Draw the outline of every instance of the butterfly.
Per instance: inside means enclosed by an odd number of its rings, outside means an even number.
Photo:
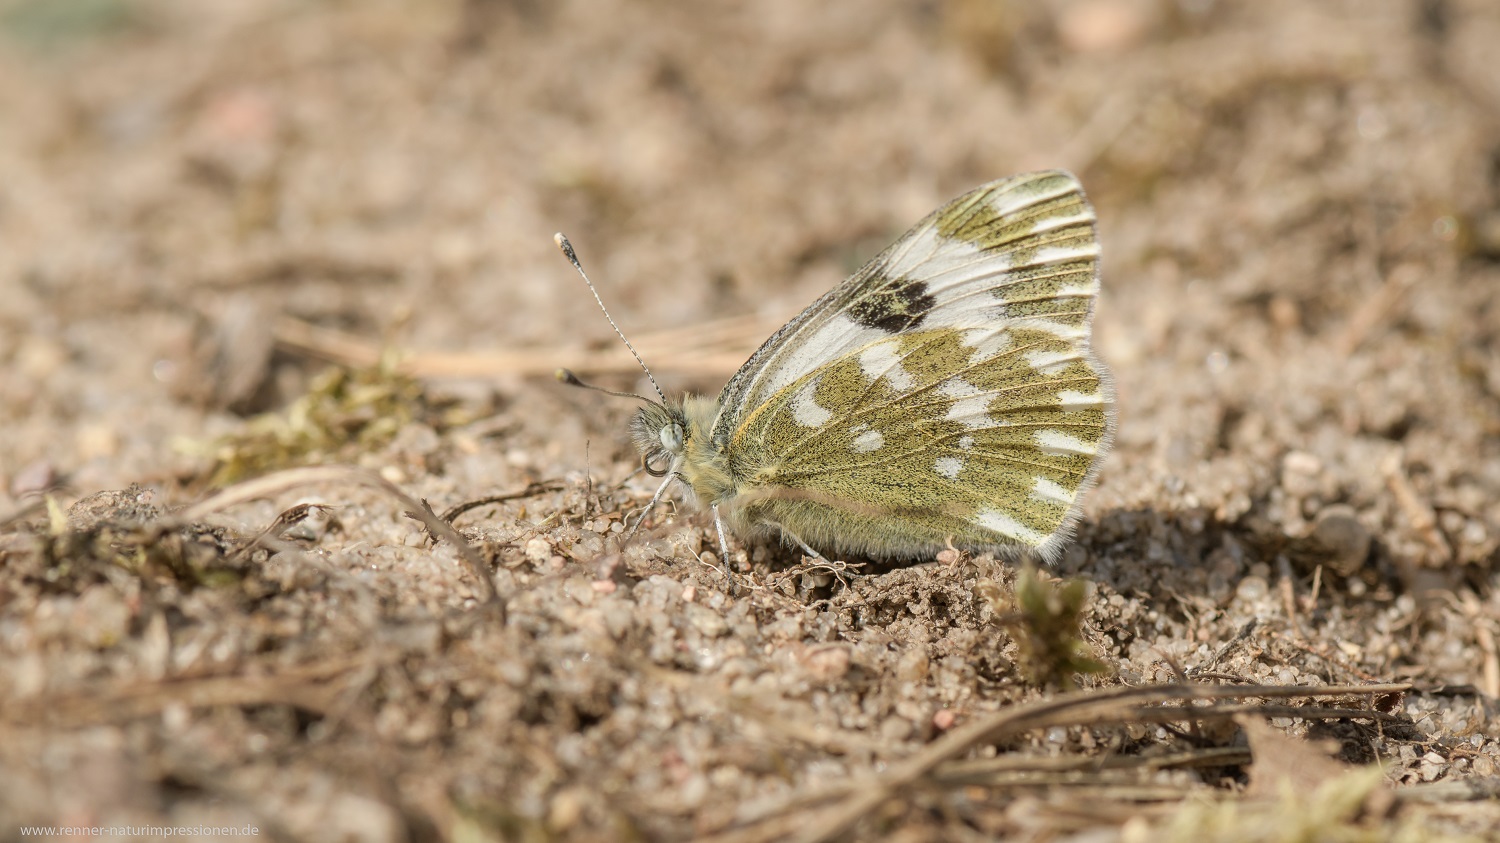
[[[637,526],[676,481],[711,508],[722,552],[728,554],[726,531],[744,539],[775,534],[814,556],[851,554],[871,558],[911,558],[953,547],[1014,557],[1030,552],[1052,562],[1072,535],[1083,494],[1092,486],[1112,439],[1115,415],[1110,375],[1091,349],[1092,308],[1099,289],[1099,251],[1093,210],[1073,174],[1054,170],[1019,175],[982,185],[936,210],[859,270],[774,333],[734,375],[716,399],[700,396],[646,401],[629,426],[647,472],[665,478]],[[571,248],[559,234],[558,242],[577,266]]]

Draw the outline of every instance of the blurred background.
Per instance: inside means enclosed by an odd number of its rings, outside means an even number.
[[[627,332],[697,329],[685,342],[730,347],[683,384],[712,391],[762,337],[936,205],[980,182],[1026,169],[1059,166],[1078,171],[1099,208],[1107,261],[1100,346],[1122,376],[1125,444],[1168,436],[1141,416],[1186,412],[1182,381],[1201,376],[1252,391],[1327,369],[1317,388],[1340,389],[1376,429],[1413,428],[1425,415],[1495,411],[1493,258],[1499,253],[1500,75],[1489,55],[1500,38],[1500,11],[1484,0],[1235,3],[1224,0],[1108,0],[675,4],[661,0],[232,3],[197,0],[5,0],[0,5],[0,374],[0,475],[24,488],[51,467],[106,486],[177,458],[161,445],[174,434],[218,429],[298,395],[317,359],[349,350],[308,333],[320,327],[372,347],[480,356],[453,366],[487,376],[545,373],[565,349],[613,349],[610,331],[552,246],[551,233],[568,232]],[[1387,328],[1427,331],[1461,344],[1458,394],[1360,402],[1358,371],[1398,376],[1402,366],[1350,367],[1349,353],[1378,350]],[[543,352],[520,363],[486,353],[530,348]],[[1408,388],[1437,389],[1418,363]],[[663,348],[662,376],[674,381],[674,352]],[[1298,344],[1308,337],[1332,340],[1311,355]]]
[[[551,238],[566,231],[613,313],[669,390],[715,391],[763,338],[940,203],[985,181],[1037,167],[1078,173],[1098,211],[1105,263],[1095,340],[1120,389],[1119,439],[1062,571],[1088,573],[1116,598],[1093,603],[1141,678],[1163,651],[1202,663],[1248,619],[1272,617],[1292,603],[1238,589],[1241,582],[1278,580],[1344,608],[1315,616],[1314,640],[1355,640],[1334,679],[1422,677],[1437,686],[1500,693],[1495,576],[1500,560],[1500,8],[1491,0],[553,0],[0,0],[0,517],[59,483],[74,497],[139,481],[171,505],[228,481],[211,443],[292,411],[331,363],[365,371],[395,359],[431,404],[464,408],[460,422],[411,406],[410,394],[376,379],[389,404],[367,402],[329,427],[386,426],[374,449],[321,455],[380,468],[415,493],[451,502],[559,477],[554,499],[485,519],[516,594],[533,561],[542,593],[567,547],[578,588],[557,598],[558,636],[496,643],[485,659],[535,658],[525,683],[488,682],[459,720],[440,681],[418,736],[351,679],[353,738],[323,755],[300,721],[146,720],[107,736],[116,766],[95,764],[90,743],[27,781],[54,783],[9,803],[65,815],[75,774],[103,769],[96,792],[159,817],[233,771],[242,795],[261,792],[249,757],[264,739],[354,806],[336,829],[359,829],[366,801],[394,802],[393,769],[422,772],[434,800],[401,809],[410,831],[443,815],[442,786],[532,799],[515,810],[612,828],[591,795],[615,787],[614,809],[667,836],[685,836],[777,773],[734,790],[705,771],[746,767],[736,758],[640,750],[642,777],[600,780],[611,720],[590,706],[626,693],[638,663],[622,660],[608,694],[544,679],[574,629],[572,594],[590,594],[591,562],[620,515],[581,497],[634,469],[624,425],[633,404],[556,385],[551,367],[568,364],[614,388],[639,388],[640,377]],[[333,635],[267,632],[260,596],[153,615],[128,584],[95,587],[131,648],[70,637],[100,613],[16,562],[0,587],[0,642],[12,652],[14,694],[82,693],[101,675],[150,677],[151,629],[232,672],[263,654],[310,659],[367,646],[374,623]],[[439,614],[458,597],[398,515],[346,512],[347,567]],[[863,674],[960,711],[992,689],[968,669],[959,685],[897,681],[889,641],[914,641],[895,621]],[[558,762],[558,736],[510,732],[510,714],[474,726],[492,701],[505,712],[573,705],[602,721],[553,723],[578,754]],[[1327,523],[1343,531],[1347,584],[1288,566]],[[961,612],[932,634],[932,652],[971,666],[990,658]],[[321,586],[269,589],[307,619],[363,624],[325,606]],[[366,764],[355,750],[372,735],[432,754]],[[1278,682],[1325,677],[1306,649],[1280,652]],[[1493,734],[1494,711],[1476,705],[1442,722],[1455,734]],[[673,806],[641,809],[640,794],[691,766]],[[289,828],[318,828],[294,809],[322,798],[287,786]],[[549,513],[580,513],[565,541],[535,525]],[[536,770],[565,769],[589,786],[570,795]],[[687,717],[641,739],[669,742],[703,724]],[[690,559],[654,569],[670,579],[703,573]],[[868,733],[858,698],[835,717]],[[62,727],[30,731],[39,746],[62,746]],[[356,554],[406,559],[400,576]],[[922,569],[939,591],[959,576]],[[53,630],[10,635],[40,617]],[[665,615],[641,597],[641,618]]]

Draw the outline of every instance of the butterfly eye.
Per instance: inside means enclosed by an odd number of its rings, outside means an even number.
[[[670,468],[670,462],[668,462],[666,467],[659,468],[653,465],[651,461],[653,457],[662,456],[669,456],[659,451],[655,451],[642,457],[642,467],[648,474],[654,477],[661,477],[666,475]]]
[[[683,430],[680,424],[673,422],[672,424],[662,427],[659,433],[659,438],[664,448],[669,452],[676,453],[682,449],[683,441]]]

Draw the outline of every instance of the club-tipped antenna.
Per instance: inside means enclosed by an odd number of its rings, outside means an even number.
[[[579,273],[617,335],[635,358],[661,400],[661,403],[666,404],[666,398],[643,359],[623,333],[609,313],[596,289],[589,279],[582,267],[571,244],[561,232],[555,234],[554,240],[565,256]],[[577,385],[585,385],[569,372],[566,379],[559,372],[559,379],[566,383],[573,383]],[[642,396],[627,394],[638,398]]]
[[[651,399],[637,393],[611,390],[584,381],[568,368],[557,368],[554,373],[555,379],[561,383],[603,393],[612,396],[637,399],[651,404]]]

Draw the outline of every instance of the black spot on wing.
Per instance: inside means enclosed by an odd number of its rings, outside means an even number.
[[[846,311],[850,318],[862,326],[880,330],[890,334],[895,334],[918,327],[936,303],[935,297],[928,292],[928,285],[924,282],[912,280],[900,280],[864,295],[850,305]]]

